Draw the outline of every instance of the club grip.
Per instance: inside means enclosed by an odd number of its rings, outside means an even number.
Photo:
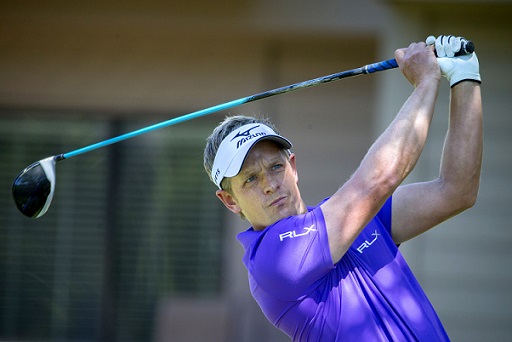
[[[473,42],[468,40],[464,40],[466,41],[462,41],[461,48],[456,54],[455,52],[455,56],[458,56],[470,54],[474,52],[475,50]]]
[[[361,68],[360,68],[362,73],[364,74],[368,74],[380,71],[396,68],[398,67],[398,65],[395,59],[390,59],[388,60],[366,65]]]

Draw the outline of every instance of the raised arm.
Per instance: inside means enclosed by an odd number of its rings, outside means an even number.
[[[395,242],[399,243],[409,240],[453,216],[473,206],[476,201],[479,185],[483,145],[483,126],[480,84],[479,63],[475,53],[453,58],[446,58],[454,55],[452,48],[458,48],[458,44],[464,38],[451,36],[439,36],[436,40],[430,39],[436,46],[440,68],[443,76],[447,78],[451,86],[450,103],[450,120],[442,155],[439,177],[433,181],[408,185],[398,188],[393,197],[393,237]]]
[[[478,83],[468,81],[457,84],[451,91],[450,118],[449,126],[443,150],[439,178],[429,182],[406,185],[398,188],[393,199],[393,238],[396,243],[407,241],[453,216],[473,206],[476,201],[479,185],[483,145],[482,110],[480,88]]]
[[[395,57],[404,75],[414,87],[414,90],[390,125],[371,147],[353,176],[327,201],[321,206],[326,222],[331,255],[334,262],[339,261],[365,226],[376,214],[385,202],[415,166],[424,146],[433,114],[438,92],[441,75],[432,47],[428,47],[423,43],[413,43],[406,49],[400,49],[395,52]]]

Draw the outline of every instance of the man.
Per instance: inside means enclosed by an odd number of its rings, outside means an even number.
[[[397,246],[474,205],[478,193],[482,153],[482,118],[479,65],[475,54],[453,57],[464,41],[461,37],[441,36],[428,43],[415,43],[394,53],[402,73],[415,88],[392,122],[372,146],[351,178],[331,196],[315,207],[307,207],[301,197],[297,184],[296,156],[290,152],[291,143],[279,134],[269,121],[239,116],[228,118],[216,128],[208,139],[205,151],[205,168],[218,188],[216,195],[229,210],[248,220],[252,227],[238,236],[246,252],[243,260],[248,270],[251,292],[269,321],[296,341],[445,341],[449,339],[435,311],[399,251]],[[400,186],[402,182],[414,167],[424,146],[432,117],[442,75],[447,78],[451,86],[450,121],[442,156],[439,178],[430,181]]]

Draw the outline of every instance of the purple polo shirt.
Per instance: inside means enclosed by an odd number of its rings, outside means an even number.
[[[339,262],[334,265],[331,258],[324,218],[320,206],[309,208],[306,214],[283,219],[261,231],[255,231],[251,228],[239,234],[238,239],[245,249],[243,261],[248,270],[250,288],[253,296],[269,321],[296,341],[450,341],[435,311],[391,237],[391,197],[376,216],[365,228]]]

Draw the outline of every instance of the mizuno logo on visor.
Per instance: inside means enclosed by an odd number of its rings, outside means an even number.
[[[236,139],[237,138],[242,138],[237,143],[236,147],[237,149],[241,146],[246,142],[256,137],[266,136],[266,133],[262,132],[251,134],[251,130],[252,130],[259,127],[259,125],[258,125],[247,130],[242,132],[242,131],[237,133],[230,141],[232,141]]]

